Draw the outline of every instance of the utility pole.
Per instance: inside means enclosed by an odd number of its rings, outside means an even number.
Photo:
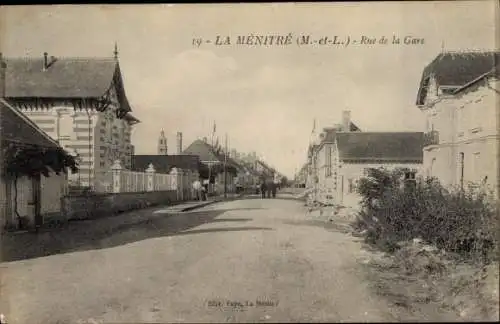
[[[225,141],[224,160],[224,198],[227,198],[227,158],[228,142],[227,133],[225,133]]]

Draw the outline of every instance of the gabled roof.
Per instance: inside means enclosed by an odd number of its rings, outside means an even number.
[[[482,75],[454,91],[453,94],[458,94],[468,90],[469,89],[475,85],[476,85],[482,81],[489,78],[500,78],[500,62],[497,62],[497,66],[488,72]]]
[[[6,81],[5,98],[46,98],[69,99],[101,98],[115,83],[119,102],[125,111],[132,111],[125,94],[121,71],[117,60],[109,58],[58,58],[44,71],[44,58],[5,58],[6,68]]]
[[[198,156],[201,162],[222,163],[226,161],[227,168],[235,170],[241,169],[241,166],[233,159],[228,156],[227,155],[226,159],[223,153],[217,153],[214,147],[200,139],[197,139],[186,148],[183,152],[183,154],[195,155]]]
[[[209,144],[200,139],[198,139],[193,142],[185,149],[184,148],[183,154],[194,155],[199,156],[200,161],[205,162],[216,162],[220,163],[223,162],[223,159],[221,160],[219,155],[217,155],[213,147]]]
[[[165,174],[170,172],[172,168],[179,168],[179,169],[195,171],[199,170],[199,157],[194,155],[132,155],[132,171],[144,172],[152,163],[156,172]]]
[[[500,52],[445,52],[440,54],[429,64],[424,68],[421,79],[417,99],[417,105],[422,104],[421,93],[426,81],[429,77],[434,76],[438,86],[449,86],[460,87],[475,79],[485,73],[486,73],[496,66],[500,60]]]
[[[5,143],[10,143],[22,145],[33,145],[48,148],[61,148],[57,141],[53,139],[19,110],[15,108],[3,99],[0,99],[1,119],[0,118],[1,128],[1,141]]]
[[[381,161],[410,162],[421,163],[423,160],[423,148],[424,132],[354,132],[352,133],[338,133],[330,135],[336,137],[340,158],[343,161],[356,161],[360,162]]]

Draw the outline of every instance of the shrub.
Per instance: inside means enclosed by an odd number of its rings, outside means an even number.
[[[382,169],[368,169],[366,177],[359,181],[358,192],[362,197],[362,210],[358,218],[356,226],[360,229],[366,230],[366,237],[367,241],[390,251],[397,249],[397,242],[419,238],[442,249],[470,258],[476,258],[487,259],[498,251],[498,238],[496,233],[500,230],[499,221],[495,207],[488,198],[487,194],[480,191],[473,187],[469,187],[463,190],[447,189],[434,179],[416,179],[413,186],[406,186],[403,177],[406,169],[400,169],[389,171]]]

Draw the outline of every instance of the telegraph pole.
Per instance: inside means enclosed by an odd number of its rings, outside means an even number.
[[[225,133],[225,140],[224,159],[224,198],[227,198],[227,158],[228,142],[227,133]]]

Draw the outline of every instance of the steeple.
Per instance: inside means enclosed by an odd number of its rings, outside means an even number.
[[[115,42],[114,49],[114,53],[113,51],[114,55],[114,59],[118,59],[118,51],[117,42]]]
[[[162,128],[158,141],[158,155],[167,155],[168,152],[167,139],[165,136],[164,130]]]
[[[313,122],[313,126],[310,137],[309,145],[315,145],[317,144],[317,140],[318,134],[316,128],[316,118],[314,118]]]

